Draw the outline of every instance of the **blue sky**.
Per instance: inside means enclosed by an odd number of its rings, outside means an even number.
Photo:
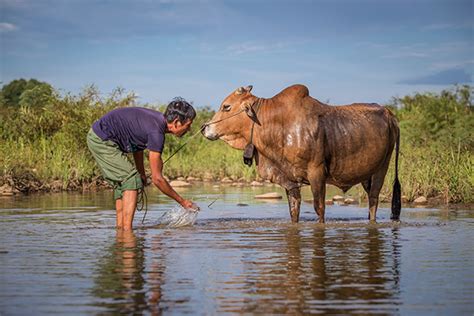
[[[287,86],[296,83],[307,84],[313,97],[332,104],[345,104],[355,102],[388,102],[392,97],[427,91],[436,92],[459,83],[472,83],[474,74],[473,1],[451,0],[406,0],[258,1],[184,1],[14,0],[0,0],[1,11],[0,20],[0,80],[3,84],[18,78],[33,78],[48,82],[63,92],[79,93],[86,85],[95,84],[105,96],[118,86],[137,94],[141,103],[163,104],[180,95],[198,106],[209,105],[215,109],[234,88],[250,84],[254,86],[253,93],[261,97],[271,97]]]

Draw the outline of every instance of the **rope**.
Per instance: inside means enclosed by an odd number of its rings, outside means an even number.
[[[254,104],[255,104],[256,110],[253,111],[255,111],[255,115],[257,115],[259,111],[261,103],[262,98],[258,98],[252,105],[252,109]],[[253,121],[251,129],[250,142],[248,143],[252,144],[253,140],[253,136],[254,130],[255,121]],[[258,118],[257,119],[256,117],[257,121],[259,121]],[[260,123],[259,124],[260,126]]]
[[[241,109],[241,110],[232,115],[229,116],[222,119],[204,124],[196,133],[191,136],[176,150],[163,162],[163,166],[165,164],[182,149],[187,145],[189,141],[202,132],[207,126],[218,123],[233,117],[243,112],[246,109]],[[138,192],[137,203],[137,211],[141,212],[145,207],[145,212],[142,221],[143,225],[148,210],[147,203],[147,195],[143,186]],[[216,199],[207,207],[209,207],[218,200]]]
[[[245,109],[242,109],[234,114],[219,120],[210,122],[205,124],[194,134],[188,138],[184,144],[183,144],[174,152],[162,163],[165,164],[175,155],[193,138],[202,132],[202,130],[206,128],[207,126],[221,122],[231,118],[245,111]]]
[[[145,218],[147,214],[148,209],[147,198],[146,192],[144,186],[138,190],[137,205],[137,211],[140,212],[144,209],[145,209],[144,215],[142,219],[142,225],[144,222]]]
[[[167,162],[183,148],[184,148],[185,144],[186,146],[188,142],[202,131],[207,125],[203,125],[196,133],[191,136],[173,153],[163,162],[163,166]]]

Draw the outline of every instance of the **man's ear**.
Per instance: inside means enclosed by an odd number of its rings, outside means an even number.
[[[176,120],[173,120],[172,124],[175,128],[179,126],[177,125],[181,123],[180,122],[178,118],[174,119]]]

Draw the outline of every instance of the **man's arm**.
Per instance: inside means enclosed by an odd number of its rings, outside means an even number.
[[[181,205],[186,208],[198,208],[192,201],[186,200],[179,195],[169,184],[163,176],[162,171],[163,167],[163,163],[160,152],[156,152],[149,150],[149,156],[150,166],[152,174],[152,181],[155,186],[162,192],[171,198],[175,200]]]
[[[138,152],[133,152],[134,162],[135,160],[135,165],[137,169],[140,174],[143,184],[145,187],[147,185],[146,180],[146,175],[144,167],[144,159],[143,151],[136,151]]]

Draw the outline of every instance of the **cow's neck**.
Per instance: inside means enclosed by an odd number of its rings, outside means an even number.
[[[255,139],[255,138],[251,136],[252,126],[254,131],[256,130],[258,125],[253,122],[250,118],[246,116],[239,124],[239,133],[227,135],[222,138],[227,144],[236,149],[243,150],[246,145],[250,143],[252,138]],[[258,112],[259,112],[261,105],[260,103],[257,108],[253,108]],[[259,99],[256,96],[252,103]],[[258,113],[257,114],[260,120]],[[265,99],[260,99],[263,100]],[[254,134],[255,136],[255,131]],[[252,142],[253,144],[253,139]]]
[[[294,154],[287,150],[286,146],[287,132],[290,125],[299,124],[297,118],[299,114],[295,109],[293,104],[283,105],[279,102],[275,102],[271,99],[266,99],[262,104],[258,118],[262,125],[254,125],[254,133],[253,142],[258,152],[262,166],[259,165],[259,174],[264,178],[264,174],[269,173],[268,170],[279,170],[282,178],[278,182],[292,181],[296,181],[296,172],[293,170],[295,167],[290,156]],[[320,103],[311,105],[314,107],[323,107],[326,105]],[[250,139],[250,132],[251,128],[249,124],[248,130],[248,139]]]
[[[251,120],[247,120],[246,126],[244,130],[243,138],[245,139],[245,144],[250,143],[251,138],[260,156],[264,156],[264,158],[277,163],[282,160],[281,156],[277,159],[278,153],[276,153],[274,149],[279,147],[274,143],[283,138],[283,129],[277,125],[280,123],[278,122],[281,118],[286,119],[286,115],[280,115],[288,110],[274,103],[272,99],[261,99],[259,106],[257,115],[260,125],[255,123]],[[252,135],[252,124],[253,126],[253,138]]]

